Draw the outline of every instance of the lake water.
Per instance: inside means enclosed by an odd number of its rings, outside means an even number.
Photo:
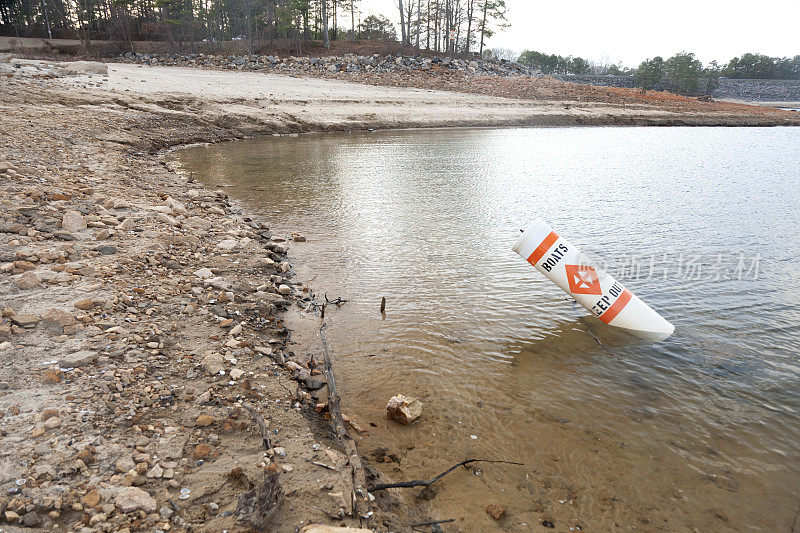
[[[296,278],[318,293],[350,300],[341,309],[329,308],[326,316],[344,410],[370,429],[359,444],[364,455],[384,446],[400,460],[377,466],[395,480],[426,478],[469,456],[524,462],[524,466],[483,464],[448,475],[427,507],[438,518],[457,518],[445,530],[539,530],[544,519],[560,530],[589,529],[792,531],[800,526],[800,193],[800,128],[540,128],[536,129],[454,129],[272,137],[190,148],[175,153],[182,166],[212,186],[220,186],[277,232],[300,232],[309,240],[290,247]],[[663,343],[646,343],[598,322],[510,249],[521,231],[537,216],[606,266],[610,273],[676,326],[676,333]],[[384,419],[388,397],[398,392],[417,397],[425,403],[423,419],[408,428]],[[497,523],[483,509],[492,502],[506,508],[506,516]],[[386,317],[379,315],[380,297],[388,299]]]

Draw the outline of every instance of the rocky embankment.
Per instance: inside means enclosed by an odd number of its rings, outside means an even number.
[[[474,75],[511,76],[533,74],[529,68],[519,63],[503,60],[499,61],[478,59],[466,60],[457,58],[396,55],[384,55],[360,56],[352,54],[341,56],[310,57],[304,56],[279,57],[274,55],[215,55],[197,54],[177,55],[141,54],[128,53],[117,57],[117,61],[159,66],[176,66],[284,73],[306,73],[321,72],[376,73],[429,72],[457,72]]]
[[[265,224],[243,215],[223,191],[211,191],[172,170],[142,147],[198,140],[218,140],[237,135],[221,127],[146,109],[91,105],[78,94],[59,92],[42,79],[3,78],[0,106],[0,474],[0,529],[22,527],[74,531],[261,530],[294,531],[309,524],[364,525],[402,530],[392,514],[382,512],[376,501],[370,519],[354,516],[350,496],[354,489],[347,459],[316,405],[326,397],[325,378],[293,346],[283,319],[287,309],[313,311],[313,293],[292,279],[287,252],[304,241],[299,235],[274,235]],[[265,421],[266,435],[257,427],[260,417]]]

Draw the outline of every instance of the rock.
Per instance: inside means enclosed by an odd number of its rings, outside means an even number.
[[[225,239],[216,245],[220,250],[228,252],[232,251],[239,246],[239,242],[234,239]]]
[[[146,477],[150,479],[160,479],[164,472],[164,468],[157,464],[148,472],[147,471]]]
[[[201,367],[208,373],[212,375],[219,374],[224,368],[224,360],[222,355],[217,353],[210,353],[205,355],[201,361]]]
[[[214,276],[213,272],[209,269],[204,267],[199,269],[194,272],[194,275],[202,279],[208,279]]]
[[[129,471],[134,469],[136,465],[131,456],[123,456],[116,461],[115,466],[117,472],[122,473],[126,473]]]
[[[113,255],[117,253],[118,251],[117,247],[111,246],[100,246],[95,249],[102,255]]]
[[[70,233],[75,233],[87,229],[87,224],[83,216],[79,212],[72,210],[67,210],[63,216],[61,225],[62,229]]]
[[[95,488],[86,493],[81,500],[82,505],[86,508],[95,508],[100,502],[102,498],[100,494]]]
[[[198,416],[195,422],[198,427],[207,427],[211,425],[215,422],[214,418],[212,416],[205,414],[201,414],[203,415]]]
[[[63,310],[55,308],[50,308],[42,318],[43,325],[48,328],[54,330],[59,333],[62,333],[64,327],[75,325],[78,322],[75,316]]]
[[[180,224],[176,219],[164,213],[156,213],[156,219],[160,222],[173,226],[179,226]]]
[[[78,309],[83,310],[90,310],[94,307],[94,303],[91,299],[87,298],[86,299],[82,299],[75,302],[74,306]]]
[[[165,202],[168,207],[170,208],[173,213],[181,215],[186,215],[188,212],[185,206],[180,202],[170,197],[168,197]]]
[[[208,458],[211,454],[213,450],[209,445],[204,443],[199,443],[195,448],[192,454],[192,458],[195,460],[204,460]]]
[[[42,280],[41,277],[34,272],[28,271],[16,277],[15,283],[19,288],[24,289],[31,289],[36,287],[41,284]]]
[[[245,375],[245,372],[240,369],[236,368],[233,368],[229,373],[231,379],[236,380],[240,379],[241,377]]]
[[[135,227],[135,222],[129,218],[125,218],[120,224],[116,226],[116,229],[123,232],[132,231]]]
[[[283,284],[281,284],[278,288],[277,290],[279,294],[286,296],[286,295],[290,295],[292,292],[292,290],[290,286]]]
[[[50,430],[54,429],[61,426],[62,422],[61,418],[57,416],[49,418],[45,421],[43,425],[45,429]]]
[[[402,395],[392,396],[387,405],[387,415],[389,419],[397,421],[404,424],[409,424],[418,419],[422,413],[423,404],[414,398]]]
[[[30,511],[32,512],[25,513],[22,518],[22,522],[24,526],[29,527],[34,527],[40,524],[39,518],[35,511]]]
[[[5,511],[4,516],[7,523],[12,524],[16,522],[20,518],[19,514],[13,511]]]
[[[493,519],[498,520],[504,515],[505,511],[501,506],[495,503],[492,503],[487,506],[485,510]]]
[[[58,409],[52,408],[48,408],[50,409],[45,409],[42,413],[39,419],[43,422],[53,417],[55,417],[59,415],[60,414]]]
[[[38,317],[31,315],[15,315],[10,317],[11,323],[15,325],[25,329],[30,329],[34,328],[39,321]]]
[[[138,510],[142,510],[148,513],[156,511],[157,507],[156,501],[145,491],[136,487],[126,487],[119,490],[115,498],[115,505],[121,512],[126,513],[132,512]]]
[[[76,368],[85,366],[95,361],[98,357],[98,353],[90,350],[82,350],[62,357],[58,362],[59,368]]]

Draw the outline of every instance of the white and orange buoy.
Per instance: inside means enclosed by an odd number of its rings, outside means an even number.
[[[625,330],[638,337],[651,341],[659,341],[668,338],[674,331],[675,327],[656,312],[607,273],[590,265],[587,257],[572,244],[552,230],[542,219],[537,219],[522,233],[512,249],[567,293],[602,322]]]

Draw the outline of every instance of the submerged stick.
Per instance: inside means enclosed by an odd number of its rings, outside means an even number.
[[[345,449],[350,463],[353,491],[351,496],[354,510],[359,517],[365,517],[369,511],[369,501],[364,467],[354,441],[347,431],[345,422],[339,404],[340,398],[336,389],[330,354],[330,350],[325,333],[327,325],[323,323],[319,330],[323,350],[324,360],[323,373],[326,378],[328,389],[328,410],[331,416],[331,422],[337,438],[342,444]]]
[[[499,460],[479,459],[467,459],[456,464],[445,471],[428,480],[415,480],[404,482],[391,483],[383,484],[379,484],[369,488],[369,491],[373,492],[381,490],[385,490],[391,488],[409,488],[422,486],[427,488],[451,472],[457,469],[458,467],[477,462],[500,463],[518,465],[523,465],[523,463]]]
[[[428,526],[436,525],[446,523],[453,522],[456,520],[451,518],[450,519],[446,519],[429,521],[412,524],[409,525],[409,527],[414,528]]]
[[[381,314],[385,314],[386,300],[385,296],[384,298],[383,296],[381,300],[380,310]]]

